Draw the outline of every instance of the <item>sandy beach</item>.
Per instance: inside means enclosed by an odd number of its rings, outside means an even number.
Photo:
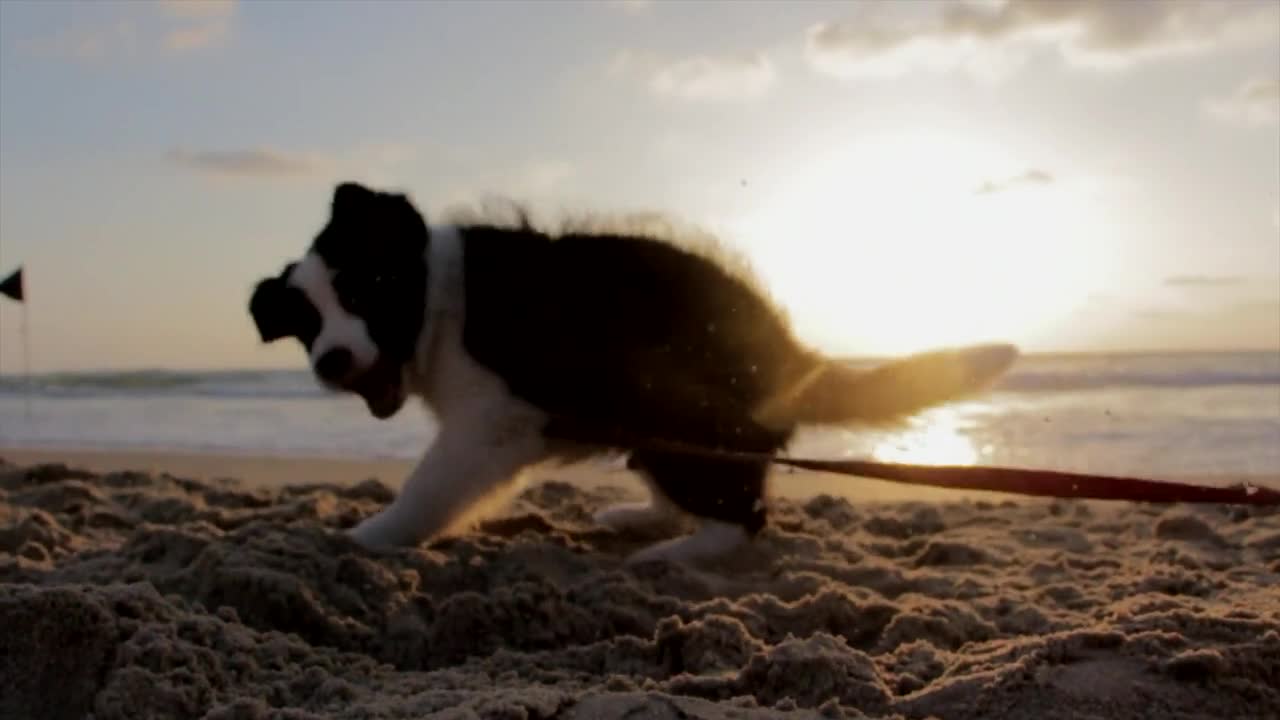
[[[614,534],[591,524],[590,512],[635,491],[627,473],[594,467],[552,474],[523,493],[513,507],[467,534],[415,549],[373,554],[355,547],[341,532],[389,499],[407,464],[185,455],[0,451],[0,717],[108,718],[1280,718],[1280,514],[1275,509],[1136,505],[935,494],[909,500],[883,483],[840,482],[801,473],[779,474],[774,526],[741,557],[712,567],[623,566],[622,558],[654,537]]]

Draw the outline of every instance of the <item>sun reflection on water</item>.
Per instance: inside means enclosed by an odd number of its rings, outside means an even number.
[[[916,419],[911,428],[892,434],[876,444],[871,452],[874,459],[883,462],[896,462],[931,465],[974,465],[990,448],[978,448],[965,430],[970,425],[962,408],[956,407],[944,407],[925,414]]]

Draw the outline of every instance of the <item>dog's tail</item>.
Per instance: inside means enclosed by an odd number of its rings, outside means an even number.
[[[791,424],[837,425],[842,424],[880,425],[894,423],[925,409],[959,399],[987,388],[1011,366],[1019,354],[1014,346],[1006,344],[986,344],[928,351],[912,355],[869,369],[858,369],[833,361],[822,361],[786,392],[775,397],[755,412],[756,420],[767,427]]]

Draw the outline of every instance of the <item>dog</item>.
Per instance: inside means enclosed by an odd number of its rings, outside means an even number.
[[[483,221],[430,224],[406,194],[343,181],[333,190],[327,220],[302,256],[254,286],[248,308],[263,344],[291,337],[301,343],[318,383],[335,392],[357,394],[375,419],[392,418],[410,398],[418,398],[438,421],[438,433],[392,502],[347,531],[357,543],[372,549],[414,546],[446,533],[492,499],[514,490],[529,470],[547,463],[570,463],[601,453],[625,453],[627,467],[648,483],[651,500],[605,508],[594,519],[613,530],[636,529],[682,514],[698,521],[693,533],[656,542],[629,555],[627,561],[695,562],[720,556],[755,538],[768,523],[767,480],[771,458],[785,448],[799,427],[807,425],[887,425],[984,389],[1005,372],[1019,353],[1013,345],[995,343],[917,353],[870,368],[855,369],[800,343],[780,311],[750,278],[709,254],[652,233],[592,230],[549,233],[529,224]],[[647,444],[649,437],[722,452],[696,453]],[[604,428],[613,433],[601,439],[588,436]]]

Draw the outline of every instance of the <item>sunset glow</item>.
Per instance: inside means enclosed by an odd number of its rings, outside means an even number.
[[[785,175],[787,187],[742,225],[744,235],[757,237],[767,253],[771,243],[802,237],[822,249],[822,263],[807,255],[777,253],[765,270],[786,300],[805,303],[807,293],[820,295],[811,304],[822,307],[822,320],[813,319],[817,335],[852,344],[864,342],[885,353],[909,352],[939,345],[984,341],[993,338],[1027,340],[1063,317],[1108,276],[1113,259],[1107,249],[1111,233],[1092,213],[1084,191],[1065,182],[1053,186],[1036,174],[1019,173],[1016,164],[993,144],[923,130],[867,137],[829,156],[802,159]]]

